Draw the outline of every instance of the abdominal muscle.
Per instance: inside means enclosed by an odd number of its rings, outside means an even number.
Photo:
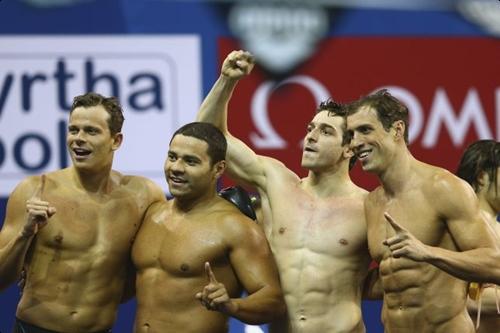
[[[444,333],[448,332],[461,333],[470,333],[474,332],[471,319],[466,313],[465,302],[466,283],[451,276],[429,264],[415,262],[408,259],[389,257],[381,261],[379,270],[384,292],[384,303],[382,313],[382,319],[386,333],[395,332],[400,333],[421,332]]]
[[[363,279],[366,273],[366,269],[360,269],[368,264],[360,263],[358,257],[348,258],[344,257],[339,258],[323,254],[315,253],[307,249],[299,249],[275,254],[279,267],[283,290],[288,312],[288,323],[273,323],[270,327],[270,332],[274,333],[293,332],[320,332],[325,333],[346,332],[361,333],[365,332],[361,311],[361,287]]]

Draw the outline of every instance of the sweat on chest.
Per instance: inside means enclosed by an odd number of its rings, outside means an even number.
[[[159,268],[175,276],[197,276],[201,274],[205,275],[204,268],[205,261],[211,264],[228,263],[229,249],[223,238],[216,232],[197,230],[169,230],[166,228],[148,228],[147,227],[141,230],[134,244],[133,258],[135,263],[142,268],[155,267]]]

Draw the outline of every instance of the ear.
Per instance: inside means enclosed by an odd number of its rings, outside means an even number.
[[[346,144],[343,148],[343,156],[345,159],[349,159],[354,156],[354,153],[352,149]]]
[[[115,151],[121,146],[123,139],[123,135],[120,131],[119,133],[116,133],[113,138],[112,149],[114,151]]]
[[[226,167],[226,161],[224,160],[217,162],[213,167],[215,171],[215,177],[216,179],[220,178],[225,171]]]
[[[490,182],[490,178],[487,172],[481,171],[477,178],[477,183],[480,188],[487,187],[488,187]]]
[[[392,125],[393,130],[394,128],[394,135],[395,139],[399,141],[401,139],[405,140],[404,139],[404,136],[406,128],[405,123],[401,120],[396,120]]]

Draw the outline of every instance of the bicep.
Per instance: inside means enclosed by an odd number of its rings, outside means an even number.
[[[262,230],[252,222],[253,224],[245,233],[245,237],[235,237],[230,256],[231,263],[238,277],[246,291],[250,294],[266,286],[278,287],[279,281],[277,269],[272,253]]]
[[[471,214],[459,218],[449,219],[447,225],[458,247],[461,251],[465,251],[480,248],[496,248],[497,246],[495,239],[495,236],[487,224],[479,214]]]
[[[487,247],[492,248],[496,247],[495,236],[492,229],[488,225],[481,213],[478,201],[476,196],[472,190],[459,184],[454,190],[449,192],[447,202],[442,203],[444,215],[449,230],[460,251],[465,251],[477,248],[483,248]]]
[[[266,183],[266,158],[257,154],[248,146],[242,141],[229,134],[226,136],[228,144],[226,159],[228,163],[228,171],[232,177],[245,183],[260,188],[264,188]]]

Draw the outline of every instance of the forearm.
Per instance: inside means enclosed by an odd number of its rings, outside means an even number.
[[[224,132],[227,131],[227,110],[228,104],[237,83],[237,79],[232,79],[225,76],[221,75],[212,88],[204,100],[197,115],[197,121],[211,123],[220,129]]]
[[[262,324],[271,322],[284,315],[286,310],[286,307],[281,293],[275,290],[271,290],[271,288],[264,288],[253,294],[243,298],[232,299],[235,305],[236,310],[228,314],[245,323],[252,325]]]
[[[31,243],[34,235],[29,236],[20,232],[17,236],[11,239],[0,251],[0,290],[5,288],[18,279],[24,264],[24,260]]]
[[[468,281],[475,281],[485,283],[489,283],[500,284],[500,255],[497,249],[489,248],[482,248],[461,252],[457,252],[435,247],[429,247],[429,257],[425,261],[460,279]]]

